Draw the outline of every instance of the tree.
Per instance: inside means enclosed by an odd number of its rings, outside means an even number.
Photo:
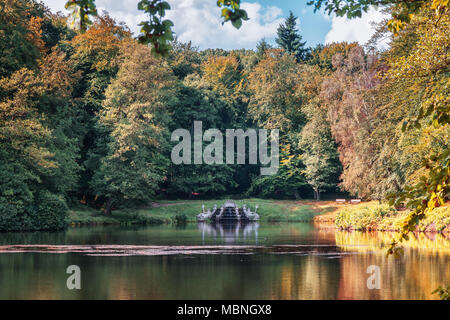
[[[408,233],[414,230],[418,221],[430,214],[435,208],[443,205],[449,194],[450,158],[450,150],[448,145],[450,116],[449,85],[449,80],[448,76],[450,63],[447,49],[449,45],[448,29],[450,22],[448,13],[437,17],[433,5],[424,8],[424,10],[412,18],[411,24],[416,27],[417,41],[409,53],[402,57],[387,60],[390,67],[386,75],[386,89],[395,91],[391,99],[391,104],[402,106],[403,110],[408,110],[407,116],[403,118],[402,129],[404,133],[413,133],[420,129],[420,135],[426,137],[429,141],[427,150],[420,152],[425,156],[421,159],[420,174],[415,183],[409,183],[402,191],[390,195],[391,203],[404,204],[411,209],[410,215],[406,219],[400,236],[391,243],[390,252],[395,252],[397,243],[408,238]]]
[[[306,191],[307,185],[305,178],[301,171],[304,167],[299,157],[301,153],[298,146],[299,137],[306,120],[301,109],[306,97],[302,87],[302,81],[304,66],[297,63],[294,56],[284,54],[278,49],[267,50],[264,59],[259,62],[249,76],[249,88],[251,93],[248,113],[257,125],[263,128],[280,130],[280,167],[276,175],[265,177],[256,177],[252,182],[252,186],[249,192],[257,195],[281,197],[288,196],[300,198],[302,192]]]
[[[310,189],[303,172],[304,167],[298,147],[294,143],[297,139],[293,138],[288,142],[285,141],[281,146],[280,155],[280,163],[278,171],[275,175],[261,176],[254,176],[250,187],[246,194],[266,198],[296,198],[294,199],[308,198]]]
[[[337,186],[338,178],[342,170],[341,164],[339,160],[339,155],[336,144],[331,134],[331,130],[327,115],[327,111],[326,106],[321,105],[319,93],[321,84],[323,78],[320,73],[317,67],[310,67],[305,69],[303,80],[303,89],[307,94],[307,101],[302,107],[302,111],[306,114],[307,122],[301,132],[299,146],[302,152],[301,160],[305,166],[303,172],[309,185],[313,188],[315,200],[320,200],[320,192]]]
[[[147,47],[131,43],[124,55],[124,61],[115,80],[107,87],[105,100],[100,115],[100,124],[105,131],[109,133],[107,144],[107,155],[101,160],[100,165],[94,174],[91,186],[98,196],[105,198],[106,202],[105,214],[110,214],[113,207],[119,201],[124,201],[145,203],[150,200],[162,182],[166,177],[169,160],[167,156],[169,116],[167,106],[172,98],[172,88],[175,78],[165,62],[151,57],[150,51]]]
[[[272,46],[267,42],[265,38],[263,38],[257,43],[256,48],[256,52],[257,60],[258,62],[263,59],[265,55],[267,50],[272,49]]]
[[[71,94],[73,82],[66,64],[64,55],[56,51],[41,60],[38,76],[30,70],[23,68],[0,80],[0,89],[5,94],[0,103],[0,169],[1,174],[0,195],[0,231],[20,230],[59,230],[66,226],[67,207],[65,198],[77,185],[79,167],[77,163],[78,143],[70,131],[73,121]]]
[[[0,77],[10,76],[14,72],[22,68],[27,68],[35,71],[37,64],[37,60],[41,55],[44,45],[41,36],[41,26],[43,19],[43,8],[31,1],[8,0],[0,2],[0,10],[2,13],[0,16],[0,50],[2,53],[0,56]]]
[[[338,53],[340,53],[344,59],[348,56],[349,51],[354,47],[359,45],[356,43],[352,43],[340,42],[338,43],[334,43],[328,44],[324,46],[320,44],[315,47],[315,48],[311,50],[309,58],[306,62],[310,65],[315,65],[319,66],[322,70],[327,71],[336,71],[333,68],[332,57]]]
[[[66,227],[67,201],[77,186],[80,168],[78,164],[79,142],[73,129],[76,125],[72,89],[78,74],[72,74],[67,62],[67,56],[54,46],[59,40],[68,38],[70,33],[66,27],[58,25],[58,17],[52,16],[42,4],[27,0],[21,1],[10,0],[1,2],[1,36],[2,56],[0,60],[0,188],[0,231],[21,230],[58,230]]]
[[[293,56],[283,55],[281,50],[268,50],[264,59],[260,61],[249,76],[249,88],[252,94],[249,107],[249,114],[259,126],[271,129],[280,129],[281,134],[285,134],[289,132],[298,132],[304,123],[304,115],[299,112],[303,97],[300,90],[301,74],[301,69]]]
[[[32,100],[38,96],[36,89],[36,79],[31,71],[26,69],[20,69],[9,77],[1,79],[0,86],[3,92],[7,92],[9,97],[2,100],[0,104],[0,175],[1,179],[0,190],[0,227],[1,231],[10,230],[34,229],[32,208],[35,203],[35,196],[39,189],[40,177],[45,171],[55,167],[56,163],[51,158],[52,154],[45,146],[51,138],[49,129],[45,127],[39,119],[39,115]]]
[[[297,21],[297,16],[296,18],[291,10],[289,15],[284,24],[280,24],[277,30],[277,35],[276,42],[280,48],[284,49],[287,54],[293,54],[298,62],[306,60],[308,56],[309,50],[305,48],[306,42],[301,42],[302,36],[298,34],[298,31],[296,27]]]
[[[53,154],[53,158],[57,165],[47,172],[46,176],[42,178],[42,182],[50,192],[68,197],[78,191],[79,177],[81,169],[79,163],[80,143],[78,134],[75,128],[79,125],[76,116],[75,102],[72,97],[73,87],[77,79],[71,72],[70,68],[67,64],[67,55],[56,49],[40,60],[40,69],[37,78],[42,89],[40,93],[38,105],[38,110],[43,116],[41,121],[45,126],[51,130],[51,139],[46,145],[49,151]]]
[[[313,5],[315,13],[323,7],[328,14],[334,13],[338,16],[342,16],[346,15],[349,18],[361,17],[363,12],[367,12],[370,7],[375,6],[394,6],[393,19],[388,21],[388,25],[391,31],[397,32],[403,28],[410,22],[412,16],[420,11],[424,5],[430,5],[436,11],[436,15],[439,16],[448,10],[449,4],[448,0],[413,0],[409,1],[395,0],[350,0],[346,1],[336,0],[311,0],[306,4]],[[173,40],[172,21],[163,19],[167,10],[171,10],[168,2],[161,0],[141,0],[138,4],[138,9],[143,11],[149,15],[149,21],[144,21],[140,23],[142,35],[139,36],[139,41],[144,44],[153,44],[152,52],[158,56],[167,56],[170,48],[168,42]],[[73,27],[85,32],[91,23],[90,16],[96,16],[97,12],[95,4],[95,0],[71,0],[66,2],[66,9],[72,10]],[[221,9],[221,17],[223,17],[223,23],[230,21],[234,27],[239,29],[244,21],[249,19],[246,11],[240,8],[240,0],[218,0],[217,5]]]
[[[227,103],[227,107],[222,110],[222,128],[238,128],[243,126],[246,119],[248,102],[246,77],[243,71],[243,67],[241,63],[240,58],[235,52],[231,52],[228,56],[212,56],[202,63],[202,68],[203,74],[202,81],[202,85],[211,89],[214,93],[218,95],[223,102]]]
[[[211,88],[211,84],[204,78],[202,78],[198,75],[189,75],[179,86],[176,93],[178,102],[169,106],[172,116],[172,120],[170,125],[171,131],[178,129],[188,129],[193,137],[193,125],[194,121],[202,121],[203,131],[212,128],[223,130],[227,129],[233,120],[233,114],[230,110],[229,99]],[[202,164],[179,164],[177,165],[172,163],[169,169],[168,178],[164,185],[168,195],[173,196],[187,196],[191,197],[192,193],[198,193],[203,196],[213,196],[222,194],[227,192],[231,192],[236,185],[234,179],[235,167],[224,164],[216,164],[212,165]],[[194,147],[192,143],[192,155]]]
[[[80,163],[84,166],[78,192],[85,202],[96,198],[89,186],[94,173],[100,165],[100,161],[107,153],[106,147],[107,135],[98,124],[98,114],[102,108],[102,104],[105,99],[105,90],[117,73],[121,62],[122,50],[131,39],[128,29],[124,26],[117,24],[115,20],[106,15],[96,17],[91,27],[87,32],[77,34],[67,45],[67,51],[70,56],[69,64],[72,69],[72,73],[78,75],[73,94],[76,101],[77,115],[79,124],[76,128],[79,136],[80,146]]]
[[[199,73],[200,71],[201,57],[198,48],[193,46],[191,42],[186,43],[182,43],[176,40],[172,44],[172,49],[168,57],[168,62],[175,75],[181,80],[182,80],[191,74]]]
[[[335,71],[324,79],[320,95],[323,103],[327,106],[332,135],[338,144],[340,158],[343,168],[341,187],[352,194],[365,198],[371,198],[374,194],[374,190],[377,186],[374,177],[376,158],[382,146],[382,142],[393,137],[388,135],[383,139],[377,140],[373,138],[373,133],[376,128],[374,122],[381,104],[379,100],[374,98],[370,91],[377,87],[380,81],[376,76],[377,72],[375,67],[376,57],[367,56],[359,45],[351,49],[346,58],[340,53],[333,56],[332,60]]]

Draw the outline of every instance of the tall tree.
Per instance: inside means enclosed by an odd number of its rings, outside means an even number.
[[[302,89],[306,95],[306,100],[302,107],[302,111],[306,116],[307,122],[301,132],[299,146],[302,152],[301,159],[305,167],[303,172],[309,185],[313,188],[315,200],[320,200],[320,192],[337,187],[338,179],[342,169],[336,144],[331,134],[331,130],[327,115],[327,110],[326,105],[323,105],[319,95],[323,77],[318,66],[312,67],[307,66],[304,71],[302,78]]]
[[[72,131],[74,124],[73,101],[71,95],[76,74],[72,74],[64,54],[52,47],[66,30],[65,27],[57,28],[53,26],[54,22],[43,5],[31,0],[10,0],[1,2],[0,32],[2,56],[0,60],[0,231],[21,230],[55,230],[65,228],[66,221],[68,193],[76,188],[79,167],[77,163],[78,142]]]
[[[279,25],[277,30],[277,34],[276,43],[289,54],[293,54],[296,58],[297,62],[304,61],[307,59],[309,51],[305,46],[306,42],[302,42],[302,36],[298,32],[296,25],[297,25],[297,16],[296,18],[291,10],[289,15],[285,22]]]
[[[78,144],[76,139],[72,134],[73,119],[71,95],[73,80],[68,70],[64,55],[56,51],[41,60],[38,74],[24,68],[17,71],[10,76],[0,80],[0,87],[5,96],[0,103],[0,205],[0,230],[57,230],[65,227],[67,210],[65,198],[68,192],[74,190],[77,184],[79,167],[77,163]]]
[[[380,101],[371,94],[371,90],[377,87],[380,81],[376,76],[375,60],[365,54],[364,49],[359,46],[351,48],[346,58],[342,53],[335,54],[332,59],[335,71],[324,79],[320,95],[328,109],[328,118],[330,122],[332,134],[339,146],[340,159],[343,166],[342,181],[341,185],[346,191],[364,198],[371,198],[374,194],[374,189],[377,185],[373,178],[376,163],[374,159],[378,155],[383,141],[374,139],[372,135],[375,129],[374,120],[381,105]],[[391,186],[397,182],[393,179]],[[374,197],[379,199],[380,195]],[[384,139],[391,139],[390,136]]]
[[[201,61],[199,51],[197,47],[193,46],[191,42],[185,43],[181,43],[176,38],[172,45],[173,49],[170,53],[168,57],[168,61],[171,68],[176,76],[182,81],[188,74],[199,73]]]
[[[75,74],[79,74],[78,80],[75,86],[74,93],[77,103],[79,127],[77,128],[81,143],[80,161],[84,166],[79,188],[79,196],[88,202],[96,197],[89,189],[89,184],[95,171],[100,166],[99,162],[106,154],[106,141],[107,137],[97,124],[98,120],[98,114],[102,108],[102,103],[105,98],[105,90],[118,72],[121,60],[121,49],[131,36],[128,30],[107,15],[103,15],[96,18],[90,29],[84,33],[80,33],[69,42],[67,50],[70,54],[69,64]]]
[[[41,55],[44,45],[40,35],[42,31],[40,27],[43,19],[43,8],[38,6],[35,2],[31,1],[8,0],[0,2],[0,36],[0,70],[0,77],[10,76],[15,71],[21,68],[35,69],[37,66],[37,60]]]
[[[265,55],[267,50],[272,49],[272,46],[267,42],[265,38],[263,38],[257,43],[256,48],[256,54],[258,62],[263,59]]]
[[[103,197],[106,202],[105,213],[110,214],[114,205],[128,201],[145,203],[150,200],[159,186],[166,177],[169,160],[167,156],[168,150],[168,131],[169,115],[167,105],[173,98],[172,89],[175,79],[166,62],[152,58],[149,48],[131,43],[124,55],[124,61],[118,73],[117,77],[110,85],[106,91],[106,97],[100,115],[100,125],[108,134],[106,147],[108,155],[101,159],[99,168],[95,171],[91,187],[97,195]]]
[[[306,62],[311,65],[316,65],[320,67],[324,71],[334,71],[332,60],[333,56],[340,52],[343,58],[347,58],[349,51],[354,47],[359,45],[356,43],[338,42],[340,43],[332,43],[325,46],[320,44],[315,47],[315,48],[311,50],[309,58]]]
[[[267,51],[264,59],[260,61],[249,76],[249,87],[251,91],[249,110],[249,116],[253,118],[256,124],[263,128],[280,130],[280,168],[276,175],[265,177],[256,177],[252,183],[251,193],[258,195],[282,197],[289,196],[299,198],[307,185],[305,178],[300,172],[304,167],[299,157],[300,153],[298,146],[299,135],[305,123],[305,117],[301,109],[304,102],[305,96],[301,86],[304,66],[298,64],[293,56],[284,54],[278,49],[272,49]]]
[[[264,59],[260,61],[249,76],[249,87],[252,93],[249,108],[249,114],[258,125],[270,129],[280,129],[281,134],[286,134],[289,132],[298,132],[304,124],[304,116],[300,111],[303,97],[300,90],[299,91],[302,73],[294,57],[287,55],[283,55],[279,49],[272,49],[267,52]]]

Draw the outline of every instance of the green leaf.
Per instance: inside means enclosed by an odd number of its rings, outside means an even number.
[[[232,21],[233,26],[238,29],[242,26],[242,21],[241,19],[237,19],[237,20]]]

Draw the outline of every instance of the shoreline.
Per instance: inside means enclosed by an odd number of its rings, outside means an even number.
[[[402,224],[409,211],[399,211],[385,204],[381,204],[372,200],[371,202],[364,202],[356,205],[348,204],[342,206],[332,212],[316,216],[313,220],[316,225],[325,225],[329,228],[334,228],[341,231],[386,232],[400,232]],[[433,217],[427,217],[419,222],[414,233],[434,233],[446,235],[450,235],[450,207],[447,205],[437,208],[432,213]]]
[[[206,208],[211,208],[215,205],[219,205],[225,200],[176,200],[168,202],[163,201],[159,202],[153,202],[151,206],[135,208],[127,208],[114,210],[110,216],[104,215],[100,209],[94,209],[84,205],[71,208],[68,213],[69,225],[74,226],[105,225],[136,225],[159,224],[177,224],[187,222],[197,222],[196,217],[201,212],[203,203]],[[302,200],[272,200],[251,198],[236,201],[237,203],[246,205],[253,208],[257,205],[259,206],[258,211],[262,222],[312,222],[317,215],[327,212],[329,201],[317,202]]]

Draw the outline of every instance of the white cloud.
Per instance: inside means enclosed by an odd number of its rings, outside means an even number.
[[[191,41],[202,49],[219,47],[226,49],[254,48],[257,42],[264,37],[270,41],[275,36],[278,25],[283,22],[282,11],[279,7],[273,6],[264,7],[258,3],[243,2],[240,7],[247,11],[250,20],[244,22],[240,29],[235,29],[230,22],[221,25],[220,9],[213,0],[170,0],[171,10],[167,12],[167,18],[172,20],[175,25],[174,30],[180,41]],[[139,33],[138,23],[147,19],[146,15],[136,9],[138,0],[96,0],[98,11],[106,10],[114,18],[119,22],[125,22],[135,34]],[[59,0],[44,0],[43,2],[55,12],[60,11],[66,13],[64,6],[65,1]]]
[[[54,12],[56,13],[57,11],[66,12],[64,8],[66,1],[56,0],[43,0],[42,2]]]
[[[146,15],[141,12],[137,10],[137,4],[139,0],[124,0],[120,1],[114,0],[96,0],[97,9],[100,14],[103,11],[107,11],[111,17],[115,18],[119,22],[125,22],[130,29],[136,34],[139,34],[139,29],[138,24],[142,21],[146,19]],[[69,13],[64,7],[66,0],[43,0],[43,3],[48,7],[54,12],[60,11],[65,14]]]
[[[172,20],[175,25],[174,29],[180,41],[186,42],[191,40],[193,43],[203,49],[220,47],[225,49],[254,48],[257,42],[264,37],[269,39],[275,36],[278,25],[283,21],[281,8],[273,6],[264,8],[258,3],[253,3],[243,2],[240,7],[247,11],[250,20],[244,22],[240,29],[236,29],[229,23],[221,24],[220,10],[216,5],[215,1],[207,0],[174,0],[171,2],[172,10],[168,14],[168,18]]]
[[[376,30],[372,24],[380,22],[387,17],[387,16],[379,11],[372,8],[368,12],[363,14],[361,18],[351,19],[350,20],[344,17],[332,17],[332,22],[331,29],[326,36],[325,41],[326,44],[334,42],[339,42],[343,41],[350,42],[357,42],[361,44],[365,44],[370,39]],[[388,46],[386,42],[378,44],[380,48]]]

